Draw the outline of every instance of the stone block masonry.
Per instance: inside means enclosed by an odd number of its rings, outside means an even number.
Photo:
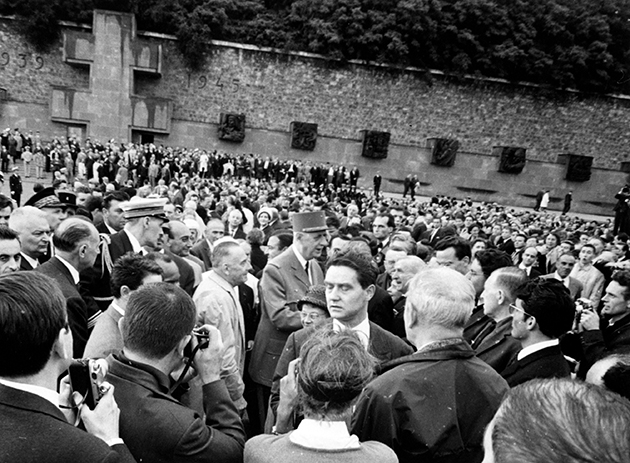
[[[0,104],[0,125],[40,130],[44,136],[65,135],[69,127],[86,126],[86,135],[98,138],[128,139],[135,131],[153,133],[157,141],[172,145],[200,147],[359,166],[363,186],[371,187],[371,177],[379,170],[384,178],[384,189],[403,189],[397,182],[410,173],[418,173],[421,183],[420,194],[438,193],[525,206],[533,203],[532,197],[539,188],[552,188],[552,209],[570,188],[574,190],[573,210],[608,214],[619,186],[626,182],[626,174],[620,171],[621,162],[630,161],[630,98],[560,92],[490,80],[456,79],[435,73],[335,61],[302,53],[291,54],[244,45],[216,42],[210,45],[206,68],[194,73],[185,68],[173,37],[135,31],[128,15],[96,10],[94,26],[64,26],[65,43],[59,43],[49,54],[37,55],[14,31],[11,19],[0,20],[0,87],[7,89],[7,100]],[[566,167],[555,162],[559,155],[569,153],[594,157],[593,178],[584,184],[564,181]],[[526,147],[528,161],[521,175],[497,173],[498,158],[491,155],[493,146]],[[426,138],[456,138],[460,144],[455,164],[452,169],[431,165]],[[246,114],[246,136],[241,145],[218,140],[217,129],[220,113]],[[364,129],[391,133],[387,160],[361,158],[361,142]],[[299,121],[318,124],[317,146],[311,153],[290,148],[290,122]],[[115,31],[98,24],[120,25]]]

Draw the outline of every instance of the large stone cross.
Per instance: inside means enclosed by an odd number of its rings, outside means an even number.
[[[162,45],[156,42],[137,38],[135,18],[132,14],[95,10],[92,33],[68,29],[63,31],[63,55],[65,63],[75,66],[89,67],[90,76],[88,89],[78,89],[63,87],[54,87],[52,91],[51,116],[53,121],[86,127],[87,136],[104,141],[114,138],[117,142],[130,140],[132,130],[166,134],[170,131],[172,104],[171,100],[159,98],[147,98],[133,94],[135,73],[140,72],[157,76],[161,76],[162,54]]]

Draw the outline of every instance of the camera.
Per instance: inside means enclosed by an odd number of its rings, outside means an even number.
[[[575,305],[576,309],[574,323],[576,327],[580,324],[581,320],[582,314],[586,312],[591,312],[594,310],[592,301],[586,298],[580,298],[575,301]]]
[[[209,333],[205,330],[197,329],[193,329],[192,334],[197,340],[198,349],[204,349],[208,347],[209,343]],[[192,358],[194,350],[193,341],[191,338],[191,340],[184,349],[184,356],[188,358]]]
[[[84,403],[92,410],[94,409],[105,392],[102,387],[106,372],[98,361],[91,359],[75,359],[68,369],[71,385],[73,392],[78,392],[82,395]]]

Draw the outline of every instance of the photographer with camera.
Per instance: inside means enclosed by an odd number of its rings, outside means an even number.
[[[0,448],[0,461],[9,463],[44,461],[48,463],[87,462],[134,462],[133,458],[119,436],[119,410],[113,395],[115,388],[104,382],[101,391],[105,393],[92,411],[84,404],[73,406],[68,380],[62,380],[60,390],[57,389],[58,378],[66,371],[72,362],[72,334],[69,327],[65,299],[53,280],[45,275],[37,272],[18,272],[0,276],[0,385],[0,434],[2,441]],[[76,410],[87,432],[73,426]],[[72,398],[81,403],[82,399],[75,394]]]
[[[237,410],[220,375],[223,344],[220,333],[215,327],[206,324],[193,334],[197,314],[193,300],[180,288],[168,283],[156,283],[141,287],[130,296],[121,327],[124,348],[121,353],[107,358],[110,367],[107,378],[116,388],[115,397],[120,405],[121,434],[128,444],[132,454],[139,461],[156,462],[213,461],[241,463],[243,457],[244,433]],[[190,344],[192,348],[192,363],[202,385],[205,417],[180,402],[173,394],[174,386],[171,378],[179,376],[179,372],[188,361],[185,352]],[[203,332],[208,347],[196,347]]]
[[[622,350],[630,346],[630,270],[618,271],[612,276],[612,280],[606,288],[605,294],[602,299],[603,307],[600,314],[592,308],[587,306],[582,308],[577,327],[584,353],[584,357],[580,365],[580,374],[583,375],[599,358]]]

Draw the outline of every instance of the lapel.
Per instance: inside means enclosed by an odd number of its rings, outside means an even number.
[[[49,260],[51,266],[54,266],[57,271],[66,279],[71,286],[76,288],[77,286],[74,281],[70,272],[67,268],[57,257],[54,257]]]
[[[287,252],[288,252],[288,257],[291,268],[296,279],[303,283],[307,288],[310,287],[310,282],[305,270],[301,265],[292,247],[290,247]]]
[[[384,330],[374,323],[370,321],[370,332],[369,349],[372,354],[381,361],[390,360],[392,359],[393,352],[391,352],[389,340],[386,335],[383,334]]]
[[[476,349],[476,353],[479,354],[493,347],[499,343],[505,338],[510,335],[511,329],[512,317],[510,316],[498,323],[493,331],[489,335],[484,338]]]

